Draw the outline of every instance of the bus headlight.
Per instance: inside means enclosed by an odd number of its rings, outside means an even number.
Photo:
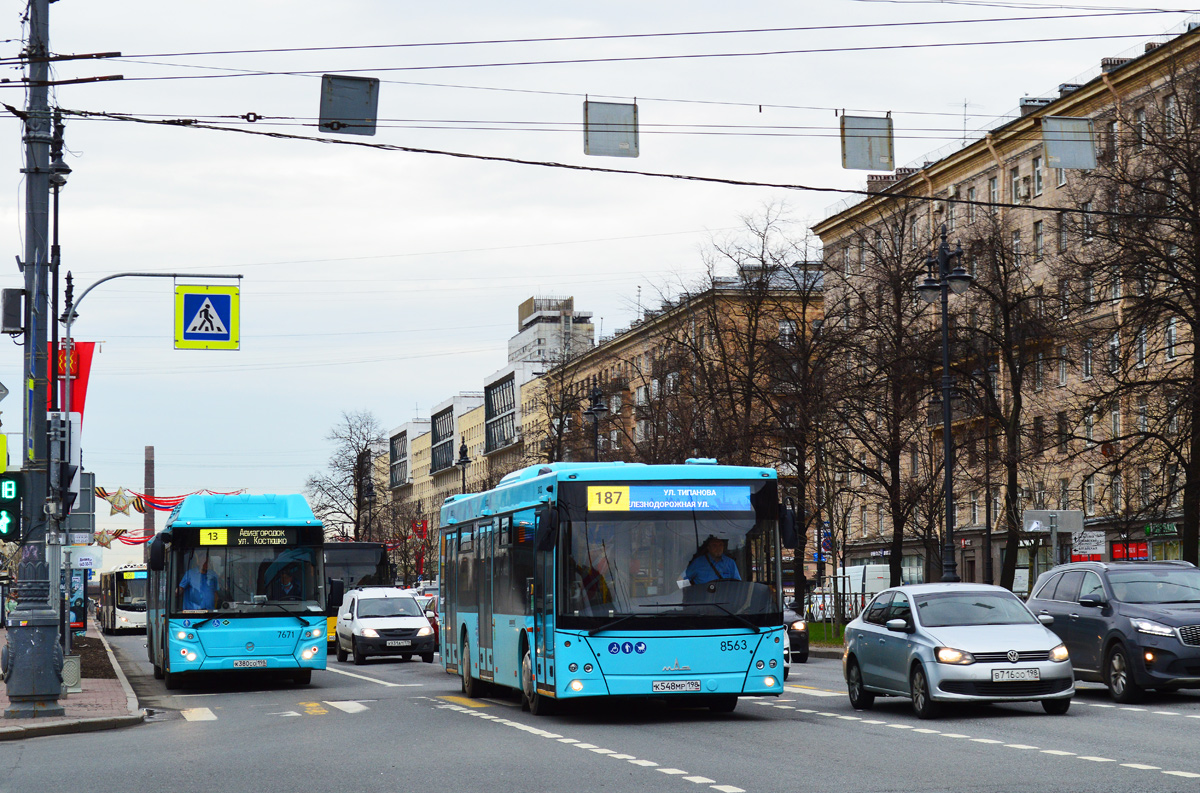
[[[194,635],[180,630],[177,634],[177,638],[180,640],[189,640],[194,639]]]
[[[315,628],[310,631],[308,635],[312,638],[316,638],[321,636],[323,631],[321,628]]]
[[[582,681],[578,680],[572,680],[569,686],[571,690],[575,692],[579,692],[583,690],[583,685]]]
[[[417,633],[417,636],[427,636],[432,635],[433,632],[432,627],[427,625],[427,626],[420,628]]]
[[[189,662],[193,662],[197,660],[197,656],[195,652],[186,654],[186,658]]]
[[[769,688],[773,688],[776,684],[776,679],[772,676],[768,676],[764,678],[764,685]]]
[[[303,660],[309,660],[313,657],[313,653],[311,649],[305,649],[301,654]]]
[[[369,628],[363,628],[360,634],[364,637],[373,638],[377,638],[379,634],[375,629]]]

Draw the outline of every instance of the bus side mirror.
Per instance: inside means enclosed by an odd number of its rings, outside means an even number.
[[[149,569],[155,571],[163,572],[165,565],[165,551],[164,542],[161,534],[154,538],[150,544],[148,564]]]
[[[343,603],[345,588],[343,579],[331,579],[329,583],[329,589],[327,607],[327,611],[332,610],[339,610]]]
[[[795,548],[798,540],[796,525],[796,517],[794,509],[789,505],[781,505],[780,510],[780,532],[782,545],[786,548]]]
[[[538,526],[535,537],[535,546],[538,551],[548,551],[553,548],[557,537],[559,525],[559,515],[557,509],[553,506],[538,515]]]

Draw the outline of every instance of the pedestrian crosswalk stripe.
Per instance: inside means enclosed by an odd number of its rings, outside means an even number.
[[[190,709],[185,709],[181,711],[183,718],[189,721],[208,721],[215,720],[218,718],[210,708],[192,708]]]
[[[356,713],[365,711],[370,709],[368,707],[356,701],[325,701],[325,704],[329,705],[342,711],[348,713]]]

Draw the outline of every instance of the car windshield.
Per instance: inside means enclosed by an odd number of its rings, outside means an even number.
[[[413,598],[405,597],[394,597],[390,598],[376,598],[360,599],[358,607],[358,617],[365,618],[408,616],[421,616],[422,612],[418,604]]]
[[[921,624],[926,627],[1027,624],[1038,622],[1020,600],[1010,593],[975,591],[931,593],[913,596]]]
[[[1154,570],[1143,569],[1124,571],[1113,571],[1109,573],[1109,579],[1115,599],[1121,602],[1143,604],[1168,603],[1200,603],[1200,570],[1193,568]]]

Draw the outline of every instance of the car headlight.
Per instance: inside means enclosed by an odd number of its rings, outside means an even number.
[[[369,628],[363,628],[360,635],[364,637],[373,638],[377,638],[379,634],[375,629]]]
[[[1069,658],[1069,654],[1067,649],[1064,644],[1060,644],[1049,651],[1049,660],[1056,662],[1066,662]]]
[[[975,658],[969,652],[947,647],[938,647],[935,651],[935,657],[939,663],[958,665],[968,665],[975,663]]]
[[[427,636],[432,635],[433,631],[432,626],[426,626],[419,629],[416,636]]]
[[[1174,636],[1175,632],[1173,628],[1157,622],[1149,620],[1136,618],[1131,620],[1132,624],[1138,632],[1144,633],[1157,636]]]
[[[799,631],[806,631],[806,621],[800,620],[795,622],[790,626],[792,630]]]

